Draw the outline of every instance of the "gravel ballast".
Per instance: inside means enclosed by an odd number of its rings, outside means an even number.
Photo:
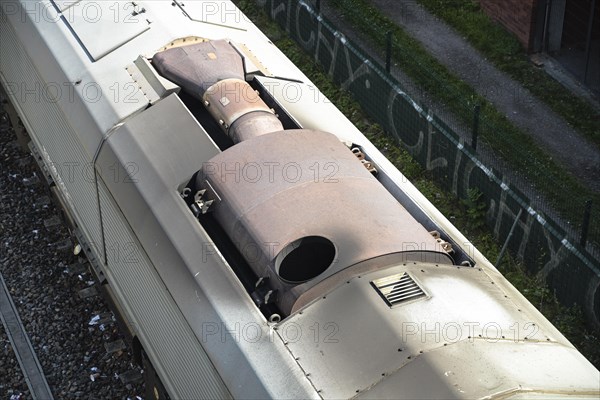
[[[104,300],[92,289],[81,291],[96,286],[86,260],[73,254],[73,245],[68,230],[58,217],[60,213],[52,202],[44,179],[39,176],[32,156],[23,152],[17,143],[2,105],[0,106],[0,270],[19,313],[55,398],[64,399],[140,399],[144,392],[140,368],[134,364],[130,350],[119,345],[123,339],[112,314]],[[9,399],[22,393],[24,398],[31,398],[4,328],[0,326],[0,399]],[[131,382],[124,382],[123,374],[141,378]]]

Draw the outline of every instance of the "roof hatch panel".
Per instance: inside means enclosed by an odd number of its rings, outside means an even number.
[[[143,3],[128,1],[114,1],[108,2],[88,0],[80,0],[68,8],[64,9],[63,16],[75,35],[94,61],[98,60],[150,29],[150,25],[148,13]]]

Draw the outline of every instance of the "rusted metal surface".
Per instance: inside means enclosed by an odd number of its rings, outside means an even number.
[[[219,123],[221,127],[236,143],[263,134],[283,130],[283,126],[274,113],[264,102],[257,93],[246,81],[239,79],[225,79],[211,86],[203,96],[204,104],[215,120]]]
[[[270,286],[278,292],[277,304],[286,314],[291,311],[298,297],[321,281],[349,267],[371,259],[391,254],[401,254],[400,259],[444,263],[452,263],[452,259],[439,241],[411,216],[371,174],[372,169],[360,154],[352,151],[331,133],[307,130],[283,130],[282,124],[253,88],[245,80],[242,57],[228,42],[217,41],[170,49],[156,55],[153,60],[162,73],[202,100],[206,108],[221,127],[237,144],[205,163],[196,187],[210,190],[222,201],[210,204],[215,216],[258,276],[269,278]]]
[[[354,154],[332,134],[307,130],[288,130],[263,135],[241,142],[211,159],[199,175],[198,187],[206,186],[207,181],[223,200],[213,208],[215,216],[258,276],[269,276],[271,285],[279,291],[278,304],[284,312],[289,312],[300,295],[321,281],[355,264],[387,254],[402,253],[401,259],[444,263],[448,264],[453,262],[433,236],[406,211],[364,167]],[[306,282],[285,282],[278,274],[284,253],[294,251],[289,245],[307,237],[323,238],[333,243],[335,254],[332,264],[325,265],[325,271],[313,277],[317,271],[306,271]],[[326,262],[311,254],[306,254],[306,259],[315,262]],[[312,245],[305,248],[310,253],[316,248]],[[299,268],[313,268],[312,264]]]
[[[217,40],[170,48],[154,55],[153,64],[162,75],[178,84],[188,92],[197,98],[202,100],[204,105],[221,127],[236,143],[266,133],[283,130],[282,124],[253,88],[245,81],[244,62],[243,58],[231,44],[223,40]]]
[[[279,119],[270,112],[261,111],[259,112],[251,112],[242,116],[233,123],[227,133],[232,140],[237,143],[249,139],[253,137],[272,132],[281,131],[283,127]]]
[[[242,58],[236,50],[225,40],[216,40],[191,45],[172,48],[155,54],[152,60],[155,68],[166,78],[176,83],[192,95],[200,100],[208,88],[220,81],[231,78],[244,79],[244,67]]]

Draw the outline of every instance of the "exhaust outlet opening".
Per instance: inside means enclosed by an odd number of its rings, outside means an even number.
[[[298,284],[313,279],[328,269],[331,265],[335,258],[336,253],[336,249],[333,243],[329,240],[320,236],[307,236],[294,241],[286,246],[277,256],[275,260],[275,269],[281,279],[289,283]]]

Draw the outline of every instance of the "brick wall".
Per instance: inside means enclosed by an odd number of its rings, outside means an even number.
[[[536,8],[539,0],[479,0],[481,7],[484,12],[503,25],[508,30],[514,34],[527,50],[532,48],[536,17]]]

